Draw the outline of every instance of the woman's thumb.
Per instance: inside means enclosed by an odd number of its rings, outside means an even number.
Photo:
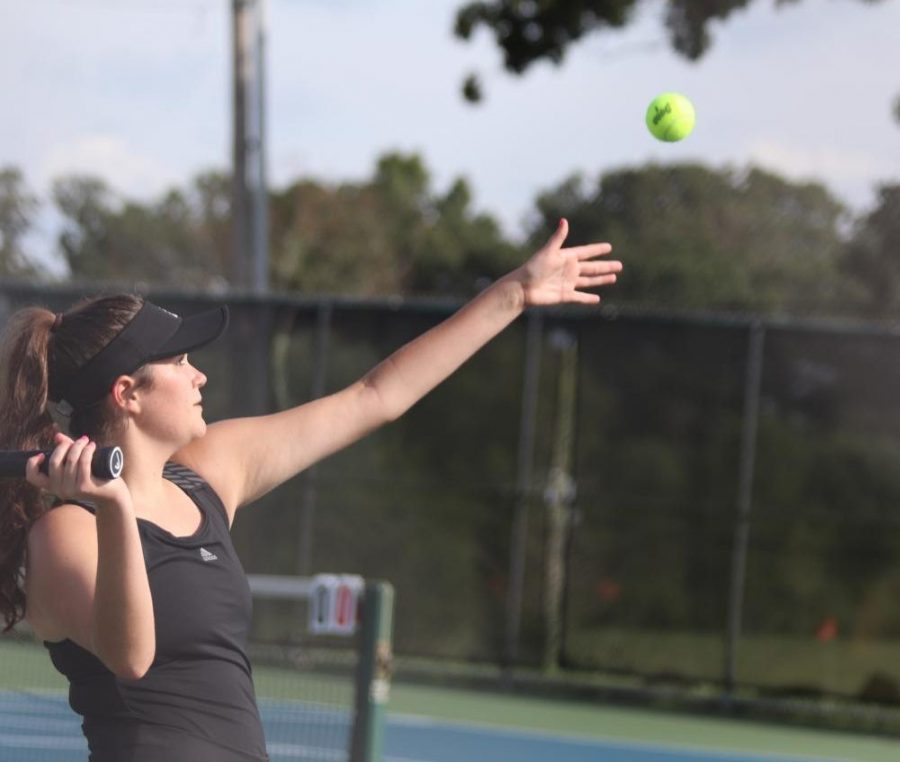
[[[564,242],[568,234],[568,223],[565,218],[561,218],[557,228],[550,237],[548,241],[548,246],[553,247],[560,248]]]

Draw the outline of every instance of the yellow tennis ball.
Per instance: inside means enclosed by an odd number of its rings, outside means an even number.
[[[646,124],[651,134],[659,140],[669,142],[679,141],[691,134],[695,124],[695,110],[689,99],[679,93],[667,92],[658,96],[651,101],[646,114]]]

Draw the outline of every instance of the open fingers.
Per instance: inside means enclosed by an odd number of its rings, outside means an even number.
[[[581,304],[592,304],[590,305],[598,304],[601,300],[600,295],[579,291],[573,291],[569,301]]]
[[[579,277],[576,282],[576,288],[594,288],[612,284],[616,282],[617,278],[616,273],[604,274],[606,275],[584,277],[586,276]]]
[[[623,268],[622,262],[615,260],[600,260],[598,261],[585,261],[579,262],[578,269],[579,276],[595,276],[621,272]]]
[[[612,250],[611,244],[605,242],[601,242],[567,248],[566,253],[573,255],[579,260],[588,259],[609,254]]]

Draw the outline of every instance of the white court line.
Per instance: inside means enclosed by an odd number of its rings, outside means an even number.
[[[30,729],[43,730],[57,730],[81,732],[81,723],[74,718],[70,719],[50,719],[35,717],[8,715],[0,715],[0,727],[5,728]]]
[[[45,737],[29,735],[16,735],[0,734],[0,747],[8,747],[22,749],[39,749],[72,750],[87,751],[87,746],[83,737]]]
[[[303,745],[282,743],[267,744],[267,750],[270,757],[285,757],[291,759],[304,759],[308,758],[315,759],[327,759],[342,762],[347,759],[347,752],[341,749],[321,748]]]
[[[346,750],[329,748],[322,748],[296,744],[282,743],[271,743],[266,745],[270,758],[284,757],[294,760],[307,758],[319,760],[326,759],[338,762],[345,762],[347,755]],[[415,759],[392,756],[383,756],[384,762],[430,762],[429,760]]]
[[[8,714],[28,714],[60,716],[71,712],[69,705],[64,699],[55,699],[47,697],[41,697],[27,694],[23,694],[13,697],[8,694],[0,694],[0,712]]]

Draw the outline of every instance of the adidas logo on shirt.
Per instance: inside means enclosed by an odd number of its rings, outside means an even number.
[[[200,551],[201,557],[204,562],[216,561],[218,558],[217,556],[201,546]]]

